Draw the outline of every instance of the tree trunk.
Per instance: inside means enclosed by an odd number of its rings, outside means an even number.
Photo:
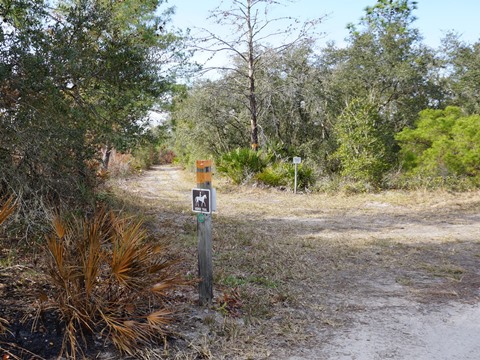
[[[255,89],[255,65],[254,50],[253,37],[254,39],[253,31],[251,15],[251,0],[247,0],[247,21],[249,33],[248,46],[248,69],[249,91],[248,96],[249,100],[251,123],[251,146],[254,151],[258,151],[258,139],[257,116],[257,101]]]
[[[110,144],[106,144],[104,150],[103,149],[102,162],[102,169],[106,171],[108,170],[109,163],[112,150],[112,148]]]

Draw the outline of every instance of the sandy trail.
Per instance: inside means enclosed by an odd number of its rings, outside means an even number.
[[[318,310],[313,306],[288,310],[302,312],[312,321],[306,329],[309,340],[278,347],[278,341],[270,339],[270,349],[252,358],[259,358],[302,360],[306,359],[351,360],[399,359],[404,360],[476,360],[480,359],[480,226],[480,193],[447,195],[443,199],[433,200],[424,195],[418,203],[414,201],[407,202],[381,195],[351,198],[331,198],[321,195],[300,195],[296,197],[286,193],[226,187],[218,191],[218,217],[249,220],[264,229],[266,238],[273,239],[288,234],[289,238],[312,246],[312,250],[301,254],[297,257],[314,271],[315,264],[325,260],[324,249],[332,244],[343,244],[344,238],[363,249],[362,240],[378,246],[367,260],[375,262],[375,250],[382,259],[385,252],[395,264],[380,263],[383,267],[368,267],[361,262],[359,271],[345,268],[336,274],[335,282],[329,285],[329,277],[324,275],[318,284],[307,276],[304,284],[297,283],[290,286],[304,289],[305,303],[318,303]],[[146,200],[154,208],[184,209],[176,216],[176,221],[191,221],[190,191],[194,185],[194,178],[175,167],[159,166],[138,178],[120,183],[120,187]],[[412,255],[422,247],[435,247],[436,253],[455,254],[475,252],[472,258],[464,259],[457,256],[464,271],[462,279],[451,280],[446,286],[443,278],[425,278],[404,267],[401,271],[393,267],[402,261],[390,252],[388,242]],[[340,326],[325,328],[325,324],[316,320],[325,316],[322,308],[333,304],[343,311],[346,321]],[[458,290],[464,278],[469,279],[468,292]],[[242,355],[217,358],[248,358]],[[280,235],[272,236],[276,230]],[[319,240],[323,246],[316,245]]]

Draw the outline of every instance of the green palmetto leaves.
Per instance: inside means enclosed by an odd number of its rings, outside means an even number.
[[[147,243],[148,237],[141,221],[130,218],[120,218],[113,213],[101,210],[88,220],[64,222],[57,216],[53,221],[53,232],[47,239],[47,248],[50,255],[49,273],[56,292],[44,306],[59,312],[65,324],[65,334],[63,351],[73,358],[81,351],[81,339],[85,340],[85,334],[93,332],[110,339],[119,350],[132,355],[138,346],[152,341],[163,333],[164,325],[168,322],[171,311],[162,305],[162,298],[171,288],[183,282],[171,269],[172,261],[165,259],[165,248]]]

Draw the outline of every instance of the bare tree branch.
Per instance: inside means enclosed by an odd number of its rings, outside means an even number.
[[[317,26],[324,20],[325,16],[302,23],[297,19],[287,16],[269,18],[269,12],[274,6],[286,4],[290,0],[231,0],[231,2],[223,1],[210,13],[209,19],[213,19],[217,25],[228,26],[234,30],[229,35],[219,35],[206,28],[199,28],[203,35],[194,39],[194,48],[199,51],[211,54],[206,63],[222,52],[230,52],[240,60],[240,64],[235,64],[231,66],[216,66],[206,67],[202,70],[202,74],[215,70],[228,72],[232,71],[246,78],[246,86],[248,90],[245,94],[250,115],[251,129],[251,140],[252,148],[256,150],[258,146],[258,137],[257,118],[260,110],[258,104],[258,96],[256,87],[257,67],[261,65],[261,60],[268,50],[278,54],[294,46],[299,42],[307,39],[311,42],[315,41],[313,34]],[[281,44],[273,45],[266,42],[270,40]],[[273,24],[279,24],[276,29]]]

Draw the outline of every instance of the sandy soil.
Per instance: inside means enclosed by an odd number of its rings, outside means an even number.
[[[237,255],[252,258],[252,253],[266,247],[280,258],[289,259],[289,265],[275,263],[275,257],[261,261],[273,263],[265,272],[285,287],[295,300],[272,303],[274,315],[266,317],[255,326],[239,320],[240,332],[253,332],[256,340],[239,336],[229,343],[218,335],[212,335],[212,326],[205,326],[207,313],[210,324],[218,314],[218,308],[202,309],[191,303],[186,304],[190,315],[185,326],[190,329],[184,336],[185,342],[205,358],[220,359],[342,359],[370,360],[377,359],[445,360],[450,359],[474,360],[480,357],[480,193],[408,193],[394,192],[372,195],[336,196],[289,193],[266,189],[238,188],[221,183],[218,190],[218,213],[214,218],[216,228],[214,249],[219,259],[228,255],[229,244],[223,237],[228,228],[226,224],[234,224],[235,231],[249,227],[255,229],[256,238],[245,240],[245,253]],[[119,181],[116,185],[125,191],[142,198],[158,226],[158,236],[187,236],[196,218],[191,212],[190,191],[195,185],[194,176],[174,167],[157,167],[138,178]],[[223,264],[218,266],[223,271],[237,272]],[[222,347],[217,344],[221,340],[228,345]],[[231,257],[232,265],[240,261]],[[220,296],[222,289],[216,289],[216,295]]]

